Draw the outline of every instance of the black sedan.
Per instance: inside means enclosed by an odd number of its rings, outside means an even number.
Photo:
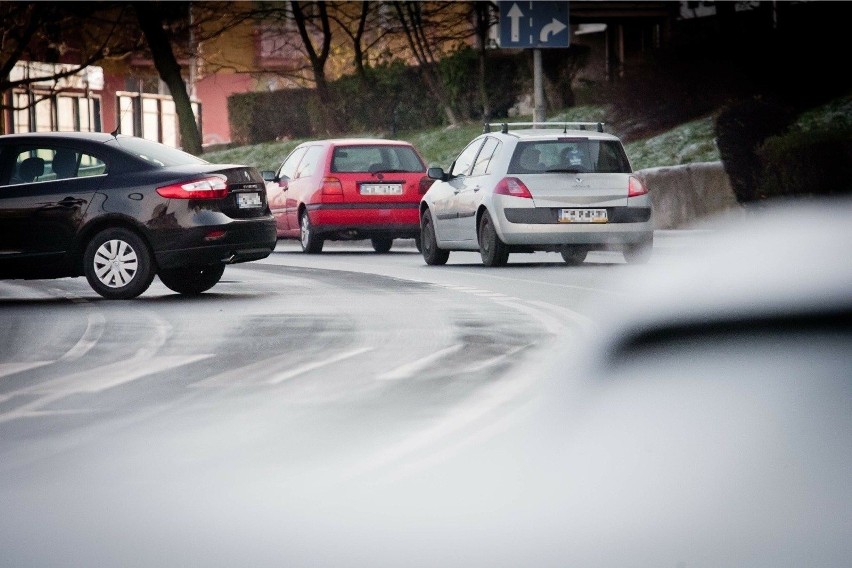
[[[220,279],[227,264],[261,259],[269,255],[276,245],[275,224],[268,207],[263,179],[254,168],[235,165],[216,165],[167,146],[139,138],[101,133],[39,133],[0,136],[0,279],[38,279],[85,275],[93,290],[109,299],[129,299],[144,293],[156,274],[167,287],[182,294],[198,294],[212,288]]]

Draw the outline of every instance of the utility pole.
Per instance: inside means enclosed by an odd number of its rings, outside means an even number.
[[[534,100],[533,122],[546,122],[546,114],[543,79],[542,56],[541,49],[537,48],[533,50]]]

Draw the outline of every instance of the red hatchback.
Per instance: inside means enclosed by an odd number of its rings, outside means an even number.
[[[305,253],[320,253],[325,240],[354,240],[370,238],[375,252],[388,252],[394,238],[413,238],[420,249],[419,201],[434,181],[426,176],[426,166],[413,146],[405,142],[375,139],[337,139],[307,142],[296,147],[285,160],[277,172],[262,172],[267,182],[268,203],[276,220],[278,238],[298,238]]]

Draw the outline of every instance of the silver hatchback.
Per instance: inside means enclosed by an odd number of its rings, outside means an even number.
[[[621,250],[627,262],[647,262],[653,245],[652,209],[647,189],[632,171],[620,140],[615,136],[605,133],[601,123],[517,123],[502,125],[500,132],[486,132],[474,139],[461,153],[446,173],[440,168],[430,168],[428,175],[436,181],[424,196],[420,206],[422,254],[429,265],[445,264],[452,250],[479,250],[484,264],[491,266],[505,265],[511,252],[559,251],[567,264],[581,264],[590,250]],[[520,127],[540,127],[511,130]]]

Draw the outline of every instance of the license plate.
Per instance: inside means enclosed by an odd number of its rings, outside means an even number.
[[[387,183],[385,184],[361,184],[360,189],[360,195],[402,195],[403,191],[403,184],[393,184]]]
[[[238,208],[251,208],[262,207],[261,198],[259,193],[236,193]]]
[[[606,209],[561,209],[559,217],[559,221],[563,223],[607,223],[607,213]]]

